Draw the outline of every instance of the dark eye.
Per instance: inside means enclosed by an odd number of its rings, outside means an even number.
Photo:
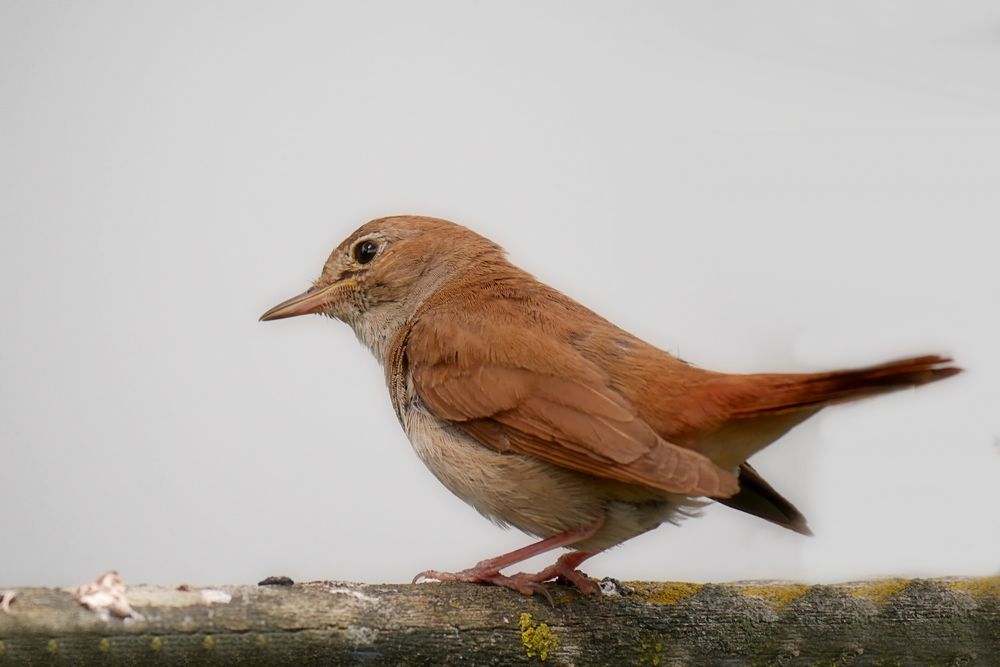
[[[353,251],[354,257],[359,263],[364,264],[368,263],[374,258],[378,251],[378,247],[377,244],[370,240],[366,240],[359,243],[355,246]]]

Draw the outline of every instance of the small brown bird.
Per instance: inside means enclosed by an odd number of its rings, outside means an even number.
[[[541,583],[560,576],[588,595],[600,587],[576,569],[588,557],[694,511],[709,498],[808,536],[806,518],[747,463],[748,458],[827,405],[940,380],[961,371],[941,356],[922,356],[859,369],[797,374],[724,374],[695,367],[635,337],[508,262],[500,246],[460,225],[434,218],[401,216],[374,220],[360,227],[334,250],[311,289],[266,311],[261,321],[317,313],[345,321],[382,364],[395,413],[420,459],[449,490],[498,524],[514,526],[542,541],[455,573],[427,571],[416,577],[486,583],[549,596]],[[503,575],[500,570],[559,546],[572,549],[539,573]]]

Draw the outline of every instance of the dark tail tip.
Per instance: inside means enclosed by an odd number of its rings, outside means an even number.
[[[955,366],[953,358],[936,355],[926,355],[917,357],[890,362],[867,368],[845,373],[845,379],[860,380],[865,384],[872,386],[904,386],[908,385],[917,386],[948,378],[962,372],[962,368]]]

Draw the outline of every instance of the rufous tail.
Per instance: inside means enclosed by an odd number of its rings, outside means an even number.
[[[731,417],[738,418],[780,414],[812,407],[819,407],[934,382],[960,373],[962,369],[953,365],[953,359],[936,355],[926,355],[862,368],[807,374],[763,374],[758,376],[760,385],[766,385],[766,390],[755,392],[756,398],[737,408]]]
[[[719,464],[728,466],[741,462],[739,475],[740,491],[732,497],[720,499],[719,502],[805,535],[811,534],[805,518],[799,510],[776,491],[744,460],[826,405],[925,384],[953,376],[962,371],[947,357],[929,355],[884,363],[871,367],[810,374],[762,374],[744,377],[727,426],[702,438],[699,448]]]

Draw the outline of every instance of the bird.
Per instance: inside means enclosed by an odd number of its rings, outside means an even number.
[[[865,367],[822,372],[732,374],[700,368],[636,337],[511,263],[500,245],[464,226],[439,218],[404,215],[376,219],[362,225],[332,251],[312,287],[264,312],[262,322],[315,313],[345,322],[380,363],[396,416],[418,457],[448,490],[502,527],[512,526],[537,539],[533,544],[453,572],[426,570],[413,579],[489,584],[552,599],[543,583],[555,579],[576,587],[583,595],[600,594],[600,585],[578,569],[586,559],[661,525],[695,515],[713,500],[803,535],[812,535],[804,515],[762,477],[747,459],[826,406],[945,379],[962,371],[949,357],[928,354]],[[568,550],[540,572],[502,573],[525,559],[560,548]]]

